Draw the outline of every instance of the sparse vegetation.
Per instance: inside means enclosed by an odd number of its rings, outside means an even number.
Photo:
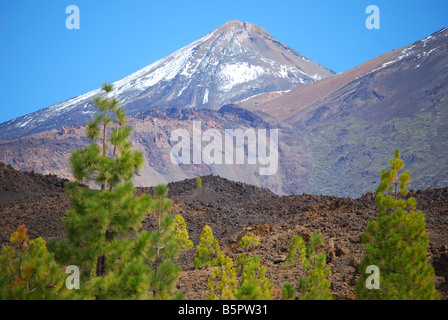
[[[197,176],[199,177],[196,177],[195,182],[195,188],[197,189],[202,188],[202,181],[201,177]]]
[[[309,241],[309,245],[307,245],[300,235],[295,236],[292,240],[288,248],[287,265],[294,267],[300,266],[303,270],[307,272],[307,275],[298,279],[297,291],[300,293],[299,300],[332,300],[333,296],[330,291],[330,287],[331,283],[329,279],[331,275],[331,270],[326,267],[326,252],[324,251],[319,252],[317,251],[323,244],[323,237],[315,230]],[[289,300],[293,298],[291,285],[283,286],[286,291],[283,298]]]
[[[416,114],[411,117],[391,118],[374,124],[360,119],[343,120],[345,118],[336,118],[327,125],[308,131],[306,135],[315,161],[315,168],[317,174],[313,175],[307,187],[306,193],[345,196],[354,195],[359,196],[377,188],[379,183],[378,174],[388,163],[384,154],[393,154],[396,148],[400,149],[403,155],[408,158],[407,169],[414,173],[414,177],[410,184],[411,188],[425,189],[429,186],[438,187],[446,186],[448,182],[444,169],[447,165],[448,159],[445,151],[448,150],[448,131],[440,128],[441,123],[446,123],[447,111],[447,104],[444,100],[434,112]],[[355,177],[367,177],[360,179],[338,179],[344,175]],[[437,150],[437,152],[428,152],[428,150]],[[439,163],[435,168],[434,163]],[[301,193],[302,189],[296,192]]]
[[[63,299],[67,297],[69,293],[65,286],[65,277],[62,268],[57,265],[52,254],[48,252],[45,241],[40,237],[34,240],[29,240],[27,233],[27,229],[24,225],[20,225],[17,230],[11,235],[10,244],[3,246],[0,255],[0,300],[46,300]]]
[[[219,263],[217,260],[220,256],[220,251],[221,253],[220,247],[218,241],[214,238],[212,230],[207,224],[203,230],[200,237],[200,241],[196,249],[196,252],[194,260],[194,267],[199,268],[207,266],[208,267],[217,265]],[[221,263],[223,263],[223,259],[221,259]]]
[[[70,159],[76,182],[67,183],[66,188],[71,204],[71,208],[64,219],[64,225],[67,232],[67,240],[52,242],[52,248],[60,261],[77,265],[84,271],[82,275],[83,289],[76,292],[79,299],[164,299],[179,298],[174,289],[181,268],[175,263],[182,245],[188,247],[188,235],[180,224],[176,241],[174,218],[169,212],[172,204],[168,197],[168,188],[164,185],[158,185],[154,190],[154,199],[146,193],[139,197],[135,196],[131,179],[134,174],[143,164],[143,154],[139,151],[134,151],[128,139],[131,129],[127,124],[124,112],[114,98],[108,98],[108,94],[114,89],[110,84],[104,84],[103,89],[106,93],[106,98],[96,97],[94,101],[99,113],[87,126],[87,135],[91,142],[86,148],[74,151]],[[154,231],[139,230],[146,215],[155,210],[157,224]],[[82,184],[97,185],[98,189],[85,188]]]
[[[400,172],[404,166],[399,150],[395,150],[395,158],[390,159],[390,170],[383,169],[381,173],[381,182],[376,193],[376,202],[378,206],[378,216],[377,220],[370,219],[367,231],[363,237],[366,254],[359,267],[360,277],[356,287],[359,298],[364,299],[387,300],[432,300],[441,298],[435,289],[433,281],[434,273],[433,267],[428,263],[427,252],[429,241],[425,228],[425,214],[421,211],[416,211],[416,199],[412,197],[406,198],[408,194],[407,184],[411,181],[409,171]],[[377,266],[380,273],[380,281],[379,288],[373,290],[366,288],[366,279],[369,275],[365,273],[368,266]]]
[[[208,288],[209,294],[207,297],[208,300],[236,300],[236,287],[237,283],[236,278],[236,272],[234,268],[232,259],[227,256],[221,251],[216,259],[215,264],[216,265],[208,282]]]
[[[182,299],[184,294],[177,289],[182,269],[178,260],[182,249],[192,249],[193,245],[183,214],[189,214],[176,204],[175,209],[182,214],[172,214],[173,202],[168,198],[169,188],[164,184],[153,188],[153,197],[147,193],[137,196],[131,180],[144,161],[140,151],[134,151],[128,139],[131,131],[124,112],[116,100],[107,96],[114,90],[110,84],[104,84],[105,98],[94,99],[99,113],[87,126],[88,147],[73,151],[71,162],[75,182],[68,182],[65,187],[71,206],[63,220],[67,237],[46,244],[43,238],[29,239],[25,226],[21,226],[11,235],[9,243],[4,245],[0,254],[0,299]],[[214,208],[213,199],[203,206],[191,190],[192,183],[197,191],[203,186],[201,177],[185,181],[184,188],[193,200],[189,208],[199,207],[198,213],[209,215],[209,220],[217,227],[225,214],[234,214],[217,234],[237,232],[230,242],[223,242],[221,248],[209,225],[203,227],[193,260],[191,255],[183,260],[191,269],[192,263],[198,274],[209,274],[206,298],[212,300],[267,300],[272,299],[295,300],[330,300],[335,298],[330,290],[332,271],[327,265],[327,253],[324,249],[324,237],[317,230],[304,236],[295,235],[286,249],[283,230],[287,225],[273,231],[272,226],[257,225],[257,229],[244,227],[244,232],[238,234],[238,228],[251,219],[241,214],[259,210],[264,214],[268,205],[243,211],[240,207],[225,206],[227,211]],[[424,212],[416,210],[417,200],[408,196],[409,171],[401,172],[404,163],[398,150],[388,169],[381,172],[381,182],[376,193],[378,220],[370,219],[363,240],[365,244],[365,256],[359,265],[359,279],[356,285],[357,297],[361,299],[440,299],[433,281],[435,272],[428,260],[428,238]],[[301,273],[296,283],[272,282],[267,267],[276,264],[279,269],[292,269],[294,274]],[[66,290],[64,268],[68,265],[77,265],[81,271],[81,290]],[[367,276],[366,267],[376,265],[381,273],[379,290],[366,288]],[[268,232],[276,240],[271,243],[278,256],[259,254],[267,248],[262,232]],[[339,247],[338,258],[334,252],[328,258],[332,263],[346,253]],[[308,219],[307,212],[299,210],[298,218]],[[228,192],[221,198],[212,198],[224,202],[231,197]],[[320,196],[316,208],[327,207]],[[330,205],[345,205],[341,199],[335,199]],[[290,211],[298,209],[297,202],[291,202]],[[197,238],[201,229],[190,226]],[[326,225],[332,227],[339,217],[330,217],[332,222]],[[208,193],[212,189],[210,181],[206,180]],[[273,197],[265,191],[260,198]],[[286,223],[299,221],[287,218]],[[350,267],[354,270],[354,262],[350,260]],[[192,216],[185,216],[189,222]]]

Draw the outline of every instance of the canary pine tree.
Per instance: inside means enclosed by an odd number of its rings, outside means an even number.
[[[236,286],[237,288],[236,271],[233,266],[233,262],[231,258],[227,256],[224,252],[220,251],[217,258],[215,260],[215,266],[211,276],[208,281],[208,288],[209,294],[207,297],[208,300],[236,300]]]
[[[246,235],[242,237],[239,243],[239,247],[243,249],[243,252],[237,258],[239,275],[240,275],[240,280],[237,289],[236,297],[240,300],[268,300],[273,298],[273,287],[271,281],[266,276],[266,267],[261,265],[260,258],[257,256],[249,256],[250,249],[260,244],[258,238]]]
[[[200,242],[196,248],[196,252],[194,260],[194,268],[208,267],[217,265],[217,259],[221,251],[218,241],[214,238],[212,230],[207,224],[203,230],[200,236]]]
[[[333,296],[330,291],[330,287],[331,283],[329,279],[331,275],[331,270],[326,267],[326,252],[324,251],[318,252],[319,247],[323,245],[323,238],[315,230],[309,241],[308,247],[302,237],[298,235],[293,238],[288,249],[287,262],[290,266],[301,266],[303,270],[308,274],[304,277],[299,278],[297,290],[300,292],[299,300],[333,300]],[[289,291],[283,295],[283,299],[292,299],[291,288],[291,284],[285,284],[284,288]]]
[[[162,184],[155,187],[153,203],[155,218],[155,225],[153,230],[149,231],[143,230],[132,239],[115,239],[111,244],[112,249],[106,257],[110,267],[107,275],[95,278],[88,283],[88,291],[95,292],[98,299],[164,299],[181,299],[183,294],[176,292],[175,288],[181,269],[176,263],[181,248],[189,245],[188,233],[184,222],[182,232],[177,233],[175,219],[169,212],[173,204],[168,198],[168,187]]]
[[[288,282],[283,284],[282,291],[281,290],[282,298],[280,299],[285,300],[295,300],[296,296],[296,290],[292,284]]]
[[[243,236],[239,243],[239,247],[243,249],[243,253],[237,256],[237,267],[233,267],[233,262],[231,258],[225,255],[223,251],[209,250],[216,248],[211,244],[216,244],[212,235],[210,227],[206,226],[201,236],[201,244],[203,247],[198,246],[198,252],[203,254],[201,260],[206,262],[203,265],[209,266],[214,265],[213,271],[208,283],[209,294],[206,299],[213,300],[267,300],[272,299],[274,293],[272,284],[266,275],[266,267],[262,266],[258,256],[248,256],[249,250],[260,243],[257,238],[247,235]],[[199,254],[194,261],[198,262]],[[217,254],[217,258],[211,259]]]
[[[261,264],[260,259],[257,255],[246,258],[241,266],[242,271],[240,280],[237,289],[236,297],[240,300],[268,300],[272,299],[273,295],[273,286],[271,282],[266,275],[266,267]]]
[[[195,188],[200,189],[198,188],[202,188],[202,181],[201,177],[197,176],[199,177],[196,177],[194,185],[195,185]]]
[[[168,212],[172,210],[172,201],[167,198],[169,190],[166,185],[160,184],[154,188],[154,207],[156,215],[156,226],[150,237],[150,244],[149,257],[152,267],[151,272],[149,277],[152,294],[153,299],[178,299],[182,296],[175,291],[176,284],[180,275],[181,267],[176,263],[181,247],[176,237],[175,226],[175,219],[173,215]],[[188,241],[184,234],[183,239]]]
[[[91,143],[84,148],[74,151],[70,158],[72,173],[76,181],[66,183],[66,191],[70,200],[71,208],[67,212],[63,221],[67,234],[67,240],[53,242],[52,247],[59,259],[78,266],[83,271],[82,278],[86,282],[85,290],[80,290],[84,298],[110,299],[115,297],[121,285],[121,297],[125,296],[126,292],[133,293],[127,298],[140,297],[147,288],[137,283],[142,280],[139,276],[138,268],[145,269],[143,260],[149,245],[149,235],[137,233],[146,213],[151,211],[153,205],[151,196],[144,194],[140,197],[135,196],[131,179],[136,171],[142,166],[144,159],[141,152],[133,150],[129,137],[132,130],[127,124],[125,115],[117,100],[108,96],[113,89],[111,84],[103,84],[106,97],[96,97],[94,101],[98,112],[93,121],[87,124],[87,136]]]
[[[150,289],[150,284],[149,277],[151,270],[148,264],[148,250],[150,233],[146,231],[142,231],[131,238],[114,239],[111,243],[106,255],[108,270],[107,275],[94,277],[86,283],[82,290],[77,290],[77,299],[83,299],[116,300],[144,300],[149,299],[148,293]]]
[[[0,300],[44,300],[63,299],[68,298],[70,292],[66,289],[65,282],[66,278],[62,270],[55,261],[52,254],[48,252],[45,241],[41,238],[30,240],[27,235],[27,229],[24,225],[20,225],[17,231],[12,234],[10,240],[10,244],[3,245],[0,255]]]
[[[178,213],[175,217],[174,226],[175,239],[177,243],[181,249],[189,249],[193,247],[193,242],[190,240],[189,235],[184,218],[180,215]]]
[[[399,172],[404,168],[404,162],[401,158],[399,150],[395,150],[395,158],[390,159],[390,170],[383,169],[381,173],[381,182],[376,192],[376,203],[378,207],[378,216],[377,220],[370,219],[366,232],[362,237],[365,244],[365,256],[359,266],[360,277],[356,287],[358,297],[362,299],[389,300],[431,300],[440,298],[432,280],[434,276],[434,271],[427,257],[427,250],[429,240],[425,230],[425,214],[421,211],[416,211],[416,199],[412,197],[407,197],[408,193],[407,185],[410,181],[410,171]],[[366,272],[368,266],[377,266],[380,273],[379,289],[367,288],[366,281],[369,276]]]
[[[245,235],[244,235],[239,242],[238,245],[243,251],[242,253],[237,256],[237,262],[240,274],[243,274],[246,261],[249,257],[249,253],[250,249],[258,245],[259,245],[259,240],[256,238],[251,236]]]

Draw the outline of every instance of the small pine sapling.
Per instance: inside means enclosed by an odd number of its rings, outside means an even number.
[[[441,298],[436,290],[433,282],[434,270],[428,260],[427,253],[429,241],[425,228],[426,224],[424,212],[416,210],[416,199],[412,197],[406,198],[408,194],[407,184],[411,181],[409,171],[400,172],[404,166],[404,162],[401,158],[399,150],[395,150],[395,158],[390,159],[390,170],[383,169],[381,175],[381,182],[376,192],[376,203],[378,207],[378,216],[377,220],[370,219],[363,240],[365,244],[365,256],[359,266],[360,277],[356,286],[357,297],[361,299],[384,300],[437,300]],[[379,271],[379,288],[368,288],[366,281],[369,276],[366,271],[369,266],[376,266]]]
[[[281,293],[282,293],[282,300],[295,300],[296,296],[296,290],[292,284],[290,283],[284,283],[283,286]]]
[[[46,243],[43,238],[38,238],[34,240],[29,240],[27,233],[27,229],[24,225],[20,225],[17,231],[12,234],[10,238],[10,244],[3,245],[0,255],[0,300],[46,300],[65,299],[69,297],[69,292],[66,288],[65,283],[66,278],[62,270],[54,260],[53,255],[47,251]]]
[[[207,224],[203,230],[200,236],[200,241],[196,249],[196,252],[194,260],[194,268],[208,267],[212,266],[216,266],[218,262],[217,259],[221,251],[218,241],[214,238],[212,230]]]
[[[244,262],[244,265],[241,266],[242,271],[241,278],[239,284],[237,288],[237,292],[236,297],[240,300],[268,300],[272,299],[274,293],[273,288],[271,281],[267,278],[266,273],[266,267],[261,265],[260,259],[257,255],[252,257],[247,257]]]
[[[239,247],[243,249],[243,253],[237,257],[239,275],[241,276],[237,289],[236,297],[240,300],[270,300],[273,296],[273,287],[271,281],[266,276],[266,267],[262,266],[258,256],[249,257],[249,251],[260,243],[259,242],[258,238],[246,235],[244,235],[239,242]]]
[[[189,249],[193,247],[193,242],[190,240],[189,235],[184,218],[180,215],[179,214],[175,216],[174,228],[175,236],[175,240],[181,249]]]
[[[319,252],[315,251],[323,244],[323,238],[315,230],[309,241],[309,245],[307,246],[304,240],[298,235],[293,238],[289,247],[286,263],[290,266],[300,266],[308,274],[304,277],[299,278],[298,283],[298,290],[300,294],[299,300],[332,300],[333,296],[329,290],[331,283],[329,279],[331,275],[331,270],[326,267],[326,251]],[[290,292],[286,296],[291,297]]]
[[[233,262],[231,258],[225,255],[224,252],[220,252],[216,260],[216,265],[217,265],[214,269],[208,282],[208,290],[209,294],[207,297],[208,300],[236,300],[236,288],[237,284],[236,277],[236,272],[233,266]]]
[[[202,181],[200,176],[198,176],[197,178],[196,176],[195,183],[195,185],[194,183],[196,189],[202,188]]]

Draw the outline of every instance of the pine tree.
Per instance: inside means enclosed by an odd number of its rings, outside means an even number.
[[[54,260],[53,255],[48,252],[44,239],[40,238],[30,241],[27,235],[27,228],[21,224],[16,232],[12,234],[9,245],[3,245],[0,255],[0,300],[42,300],[65,299],[69,297],[69,292],[66,288],[65,283],[66,278],[62,270]]]
[[[201,177],[197,176],[199,177],[196,177],[195,184],[195,188],[200,189],[198,188],[202,188],[202,182]]]
[[[296,290],[292,284],[288,283],[284,283],[283,285],[282,292],[282,300],[295,300],[296,294]]]
[[[210,227],[206,225],[203,230],[200,236],[200,241],[196,249],[196,252],[194,260],[194,268],[200,268],[205,266],[208,267],[217,265],[217,259],[220,253],[220,247],[218,241],[214,238],[213,233]]]
[[[167,198],[169,189],[166,185],[160,184],[154,188],[154,206],[156,215],[157,223],[156,229],[151,234],[151,244],[149,257],[153,268],[150,274],[150,286],[152,293],[152,298],[157,299],[179,299],[180,295],[175,292],[175,286],[180,275],[181,267],[175,263],[179,255],[180,247],[176,237],[174,216],[168,213],[172,208],[172,201]]]
[[[199,193],[199,191],[202,187],[202,181],[201,177],[197,176],[194,182],[195,191],[195,195],[198,195]]]
[[[208,300],[236,300],[236,288],[237,284],[236,277],[236,272],[233,266],[233,262],[231,258],[225,255],[224,252],[219,252],[218,256],[216,259],[215,264],[217,265],[214,269],[208,282],[208,288],[209,294],[207,297]]]
[[[241,267],[242,272],[241,277],[239,284],[237,288],[237,292],[236,297],[240,300],[268,300],[272,299],[273,295],[273,286],[271,282],[266,275],[266,267],[261,265],[260,259],[257,255],[252,257],[247,257],[244,261]]]
[[[300,294],[299,300],[332,300],[333,297],[329,289],[331,284],[328,278],[331,276],[331,270],[326,267],[326,251],[317,252],[318,247],[322,246],[323,242],[322,236],[315,230],[309,241],[309,245],[307,246],[304,240],[298,235],[293,238],[288,249],[287,262],[290,266],[301,266],[303,270],[307,272],[307,276],[299,278],[298,283],[298,290]],[[284,297],[291,298],[291,293],[287,292]],[[287,285],[287,288],[290,292],[290,285]]]
[[[146,231],[142,231],[136,235],[136,239],[114,239],[110,244],[111,249],[107,251],[108,271],[106,275],[92,278],[78,293],[78,299],[90,299],[94,298],[102,300],[144,300],[149,299],[148,293],[150,289],[150,282],[149,277],[151,270],[148,264],[149,259],[148,254],[149,238],[150,234]]]
[[[174,229],[174,217],[169,213],[173,203],[167,198],[169,190],[165,184],[154,187],[155,192],[153,203],[156,224],[154,230],[148,231],[142,231],[136,235],[136,239],[126,239],[115,240],[110,244],[114,249],[107,256],[107,261],[118,261],[106,276],[96,278],[90,281],[90,291],[97,292],[97,299],[166,299],[182,299],[182,294],[175,291],[175,287],[179,277],[181,268],[176,263],[181,247]],[[182,234],[182,239],[184,244],[189,242],[188,234]]]
[[[240,300],[268,300],[273,298],[273,287],[271,281],[266,276],[266,267],[262,266],[259,258],[257,255],[252,257],[248,255],[250,249],[260,244],[258,238],[246,235],[242,237],[239,243],[239,247],[243,249],[243,253],[237,256],[238,268],[241,277],[238,285],[236,297]]]
[[[421,211],[416,211],[416,199],[412,197],[406,199],[408,192],[407,185],[410,181],[410,171],[399,172],[404,168],[404,162],[401,158],[399,150],[395,150],[395,158],[390,159],[390,170],[383,169],[381,175],[381,182],[376,192],[376,201],[378,208],[378,216],[377,220],[370,219],[366,232],[362,237],[365,244],[365,256],[359,266],[359,270],[361,274],[356,287],[358,297],[362,299],[403,300],[431,300],[440,298],[432,280],[434,273],[433,267],[428,263],[427,252],[429,240],[425,230],[425,214]],[[370,275],[365,273],[368,266],[377,266],[380,272],[380,289],[368,289],[365,282]]]
[[[175,235],[175,239],[181,249],[189,249],[193,247],[193,243],[189,238],[188,229],[187,231],[186,224],[184,218],[180,215],[179,214],[175,216],[174,229]]]
[[[250,249],[258,245],[259,245],[259,241],[257,238],[250,236],[244,235],[239,242],[238,245],[243,251],[244,252],[239,255],[238,254],[237,260],[240,276],[244,271],[244,267],[249,256],[248,255]]]
[[[146,214],[152,210],[152,197],[144,194],[140,197],[136,197],[131,179],[136,171],[142,166],[144,159],[141,151],[134,151],[129,140],[131,129],[127,124],[125,115],[117,100],[107,97],[114,88],[109,84],[104,84],[103,89],[106,93],[106,98],[96,97],[94,101],[99,113],[87,125],[87,136],[91,143],[84,148],[73,152],[70,161],[75,182],[66,183],[66,191],[70,199],[71,207],[63,221],[67,234],[67,241],[56,241],[51,245],[59,260],[78,266],[83,271],[82,278],[85,288],[78,293],[84,298],[110,299],[122,297],[143,297],[146,287],[135,282],[145,280],[144,277],[140,278],[138,268],[144,269],[144,257],[149,245],[149,235],[137,233]],[[89,184],[93,189],[84,186]]]

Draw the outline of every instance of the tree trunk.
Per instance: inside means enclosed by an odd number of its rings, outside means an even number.
[[[105,275],[105,260],[106,260],[104,255],[97,257],[97,265],[96,272],[96,276],[101,276]]]
[[[103,255],[99,256],[97,259],[96,277],[97,276],[104,276],[106,273],[106,257]],[[106,232],[105,238],[106,236],[106,242],[109,242],[111,237],[110,238],[110,233],[108,229]]]

